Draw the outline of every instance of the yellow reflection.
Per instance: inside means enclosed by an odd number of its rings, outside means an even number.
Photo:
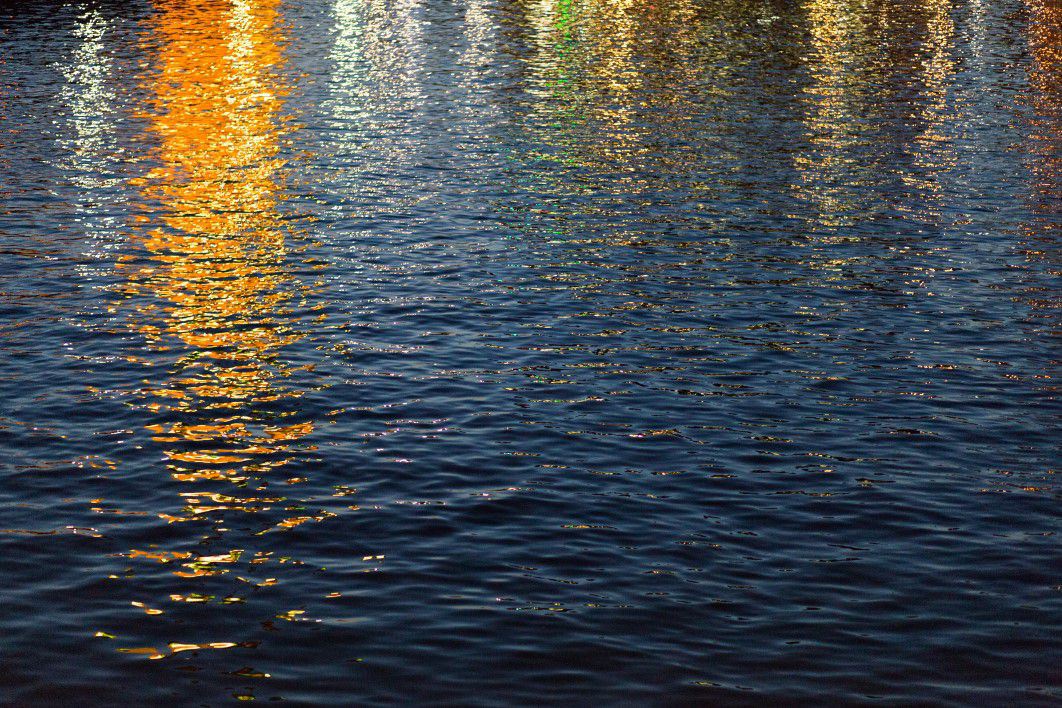
[[[1049,276],[1057,274],[1058,242],[1059,223],[1062,218],[1062,152],[1062,25],[1062,4],[1053,0],[1026,0],[1030,11],[1029,26],[1029,45],[1033,60],[1029,75],[1030,116],[1028,141],[1030,186],[1029,199],[1033,217],[1023,226],[1024,254],[1029,261],[1043,263]],[[1055,312],[1059,305],[1048,282],[1046,288],[1032,288],[1026,299],[1033,310],[1042,310],[1045,314]],[[1048,381],[1053,374],[1047,371],[1042,377]]]
[[[951,137],[958,116],[949,96],[956,71],[953,0],[925,0],[915,5],[881,5],[865,0],[805,0],[804,9],[811,39],[804,59],[811,79],[802,99],[803,124],[808,148],[796,156],[797,193],[813,210],[813,224],[837,232],[836,238],[851,238],[839,230],[874,217],[891,205],[921,219],[939,218],[944,176],[958,161]],[[888,115],[889,106],[906,105],[918,112],[908,116]],[[917,32],[917,43],[901,33],[911,30]],[[898,140],[909,128],[917,128],[913,136]],[[881,152],[895,150],[892,156]]]
[[[158,0],[151,41],[158,60],[149,87],[154,97],[147,117],[158,141],[157,165],[140,184],[148,213],[133,237],[150,258],[123,263],[137,326],[155,352],[179,352],[177,364],[167,379],[145,385],[146,407],[162,420],[149,426],[156,442],[163,444],[173,477],[184,482],[208,479],[241,481],[287,463],[297,442],[314,430],[312,421],[292,421],[301,391],[285,382],[297,369],[284,362],[283,351],[304,336],[294,324],[294,309],[304,292],[287,270],[289,231],[278,209],[286,170],[279,154],[287,128],[281,112],[287,88],[280,76],[283,46],[278,13],[279,0],[194,1]],[[214,503],[213,508],[248,509],[244,499]]]
[[[811,81],[804,98],[804,126],[810,149],[796,157],[796,166],[801,178],[796,189],[815,209],[823,226],[836,227],[850,224],[865,205],[861,198],[872,177],[872,166],[861,160],[855,149],[866,142],[869,122],[868,105],[872,99],[872,88],[867,76],[868,68],[878,49],[869,42],[870,9],[866,0],[807,0],[804,6],[810,32],[810,50],[806,58]]]
[[[952,0],[925,0],[926,25],[925,38],[926,55],[922,62],[921,80],[923,97],[916,104],[924,127],[916,137],[912,146],[914,170],[905,175],[905,181],[916,193],[904,201],[909,211],[922,211],[922,217],[939,217],[939,208],[943,198],[942,183],[944,175],[959,162],[947,126],[955,120],[955,110],[948,105],[948,93],[953,83],[956,67],[954,55],[955,39]]]
[[[158,515],[169,524],[208,522],[219,539],[236,516],[252,519],[254,535],[286,531],[335,516],[333,512],[303,506],[309,501],[261,491],[272,485],[305,483],[304,477],[275,478],[270,474],[313,448],[304,441],[316,425],[301,409],[299,378],[309,375],[314,365],[292,365],[293,348],[306,334],[298,319],[311,294],[290,271],[292,230],[281,208],[289,172],[280,154],[291,128],[282,110],[290,88],[284,80],[280,0],[157,0],[147,47],[156,60],[144,87],[152,96],[145,117],[157,142],[153,169],[138,182],[144,215],[134,229],[134,253],[118,265],[134,325],[149,347],[141,362],[149,367],[172,361],[165,375],[144,382],[137,403],[150,419],[146,428],[162,451],[172,478],[188,485],[178,512]],[[271,552],[230,546],[203,551],[134,549],[127,556],[174,565],[172,574],[188,582],[228,580],[264,587],[278,583],[277,578],[258,579],[248,570],[270,560]],[[207,645],[171,645],[171,654],[191,648],[223,648],[232,644],[218,643]],[[207,599],[210,595],[171,593],[171,602]],[[222,604],[243,601],[234,593],[219,599]],[[285,557],[278,561],[296,566],[302,562]],[[151,658],[161,658],[166,652],[151,651]]]
[[[1033,116],[1031,122],[1030,145],[1032,156],[1033,191],[1035,196],[1037,209],[1042,212],[1053,212],[1056,217],[1059,211],[1057,205],[1062,193],[1062,151],[1059,147],[1062,128],[1062,4],[1053,0],[1027,0],[1030,12],[1029,42],[1033,60],[1029,78]]]

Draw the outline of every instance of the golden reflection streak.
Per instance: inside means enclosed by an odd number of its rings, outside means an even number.
[[[923,98],[917,102],[925,127],[914,140],[913,150],[914,166],[919,169],[904,175],[904,181],[916,192],[903,204],[911,204],[910,210],[923,212],[923,216],[932,217],[939,216],[941,202],[943,198],[941,180],[945,173],[957,166],[958,158],[946,129],[947,125],[955,119],[955,111],[948,106],[948,92],[952,85],[956,71],[956,61],[954,55],[956,29],[952,15],[953,9],[952,0],[925,0],[923,9],[927,12],[925,42],[928,54],[922,63]]]
[[[809,148],[794,159],[800,178],[794,189],[817,212],[816,225],[834,230],[853,225],[880,211],[888,202],[920,219],[939,218],[943,176],[959,162],[948,127],[956,122],[956,111],[949,103],[949,93],[956,72],[953,0],[925,0],[915,6],[879,5],[866,0],[806,0],[804,7],[812,42],[804,59],[812,79],[803,99],[804,125]],[[917,107],[918,114],[907,119],[921,127],[911,141],[899,146],[909,158],[909,166],[892,168],[911,192],[902,199],[891,199],[881,192],[889,179],[870,149],[877,140],[884,148],[891,146],[876,124],[885,117],[874,114],[886,86],[899,80],[907,82],[921,94],[917,99],[904,99],[905,105]],[[919,40],[916,56],[904,56],[909,50],[902,39],[893,47],[897,27],[909,22],[917,23]],[[851,237],[847,234],[822,239]]]
[[[181,352],[169,379],[145,386],[145,408],[162,420],[148,426],[155,441],[164,445],[170,473],[179,481],[217,480],[240,483],[288,463],[299,440],[313,432],[313,420],[293,421],[300,390],[283,382],[299,369],[284,362],[281,352],[304,336],[294,324],[293,309],[306,292],[286,270],[289,230],[278,210],[286,170],[279,153],[286,131],[282,110],[287,88],[281,78],[283,39],[279,29],[279,0],[212,1],[158,0],[151,41],[158,69],[148,78],[154,98],[147,118],[159,142],[156,167],[139,183],[148,213],[133,236],[150,258],[119,264],[127,279],[125,294],[133,301],[135,326],[156,353]],[[220,511],[260,512],[278,499],[237,498],[205,493],[188,498],[181,516],[162,515],[170,522],[186,521]],[[187,577],[214,574],[217,557],[187,562]]]
[[[1062,4],[1054,0],[1026,0],[1030,11],[1029,32],[1029,44],[1033,59],[1029,79],[1033,117],[1031,121],[1030,147],[1034,158],[1032,165],[1034,183],[1033,187],[1038,209],[1043,212],[1052,211],[1057,217],[1059,200],[1062,196],[1062,88]]]
[[[1024,254],[1028,261],[1044,263],[1050,275],[1057,275],[1059,222],[1062,218],[1062,93],[1062,4],[1054,0],[1026,0],[1029,11],[1028,38],[1032,61],[1029,72],[1029,96],[1031,112],[1028,141],[1031,209],[1035,215],[1023,226]],[[1058,303],[1051,289],[1047,293],[1032,291],[1027,299],[1032,309],[1057,314]],[[1051,374],[1045,373],[1044,378],[1049,379]],[[1057,317],[1052,321],[1057,328]]]
[[[862,206],[859,195],[869,179],[868,166],[861,163],[853,151],[864,141],[870,88],[864,75],[875,48],[868,42],[870,13],[866,0],[807,0],[804,5],[811,37],[810,53],[805,59],[810,70],[811,83],[805,94],[804,125],[811,149],[795,158],[800,180],[796,190],[817,210],[821,226],[834,227],[849,225]]]

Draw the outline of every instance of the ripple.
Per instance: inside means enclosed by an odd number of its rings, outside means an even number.
[[[1057,397],[1056,384],[1059,77],[1058,13],[1047,0],[736,3],[713,0],[468,0],[455,6],[416,0],[143,0],[0,5],[0,527],[2,694],[17,705],[265,701],[305,703],[641,704],[896,703],[1049,705],[1057,701]]]

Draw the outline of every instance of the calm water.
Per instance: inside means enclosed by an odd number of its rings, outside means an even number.
[[[0,704],[194,705],[236,702],[653,705],[865,702],[1047,705],[1062,701],[1058,454],[1058,276],[1062,189],[1062,4],[1045,0],[142,0],[110,3],[6,2],[0,17]]]

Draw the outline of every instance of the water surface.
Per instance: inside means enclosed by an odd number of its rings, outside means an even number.
[[[1048,705],[1060,701],[1057,340],[1062,100],[1062,10],[1054,0],[143,0],[0,4],[0,704],[218,705],[248,699],[341,705],[391,703],[622,705],[834,703]]]

